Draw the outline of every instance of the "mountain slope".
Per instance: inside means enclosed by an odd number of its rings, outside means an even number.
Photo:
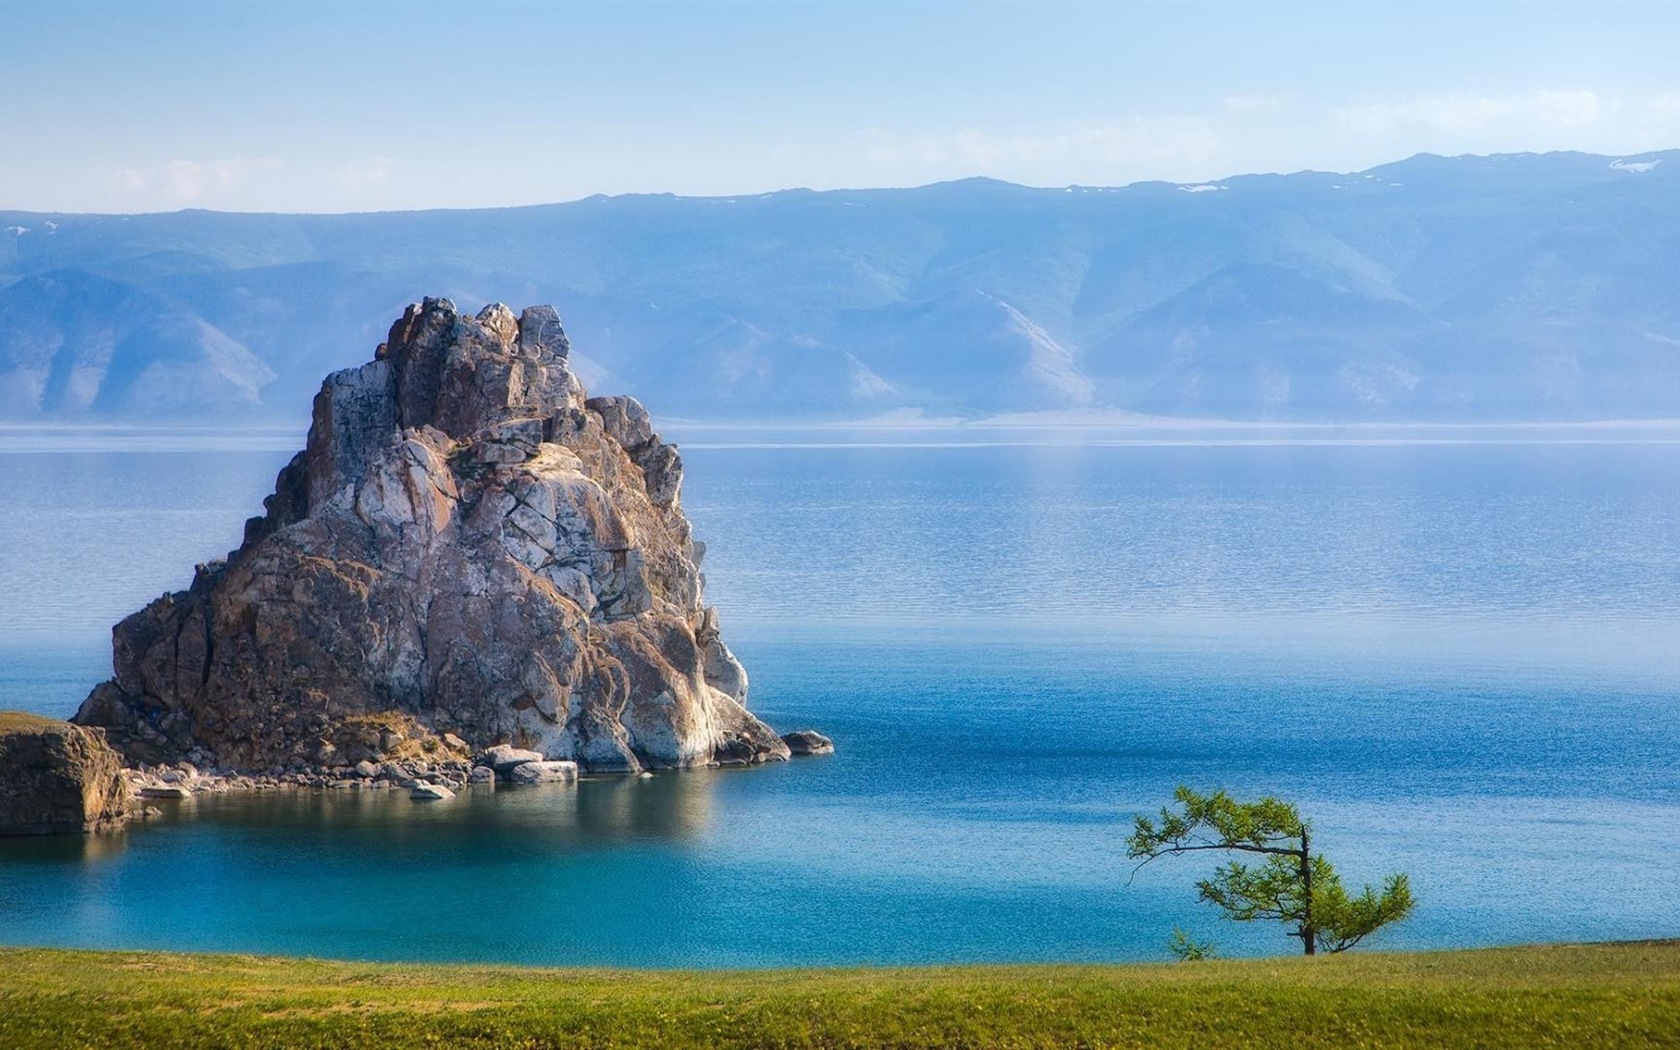
[[[1680,417],[1680,151],[1623,158],[1574,153],[1447,158],[1424,155],[1362,172],[1240,176],[1209,184],[1032,189],[979,178],[909,190],[791,191],[741,198],[609,197],[523,208],[329,216],[177,214],[125,216],[0,214],[0,410],[3,418],[212,417],[230,410],[300,418],[322,373],[360,359],[383,337],[382,319],[424,294],[447,295],[469,309],[491,300],[554,301],[562,310],[587,375],[631,388],[657,413],[699,419],[853,419],[909,409],[942,416],[1109,407],[1172,415],[1295,420],[1547,420]],[[52,293],[42,281],[83,281],[86,292]]]
[[[227,416],[262,406],[262,392],[276,374],[237,342],[193,312],[153,290],[76,270],[60,270],[24,278],[0,290],[0,412],[9,417],[98,415],[124,417],[195,418]]]

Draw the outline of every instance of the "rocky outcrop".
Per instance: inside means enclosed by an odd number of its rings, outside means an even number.
[[[568,341],[552,307],[531,307],[518,316],[499,304],[467,317],[446,300],[429,299],[407,310],[369,364],[330,375],[317,396],[306,448],[281,471],[263,516],[247,522],[245,541],[228,559],[199,567],[191,588],[158,599],[114,628],[114,677],[91,692],[75,721],[101,727],[132,762],[195,761],[248,772],[343,768],[401,759],[454,763],[503,743],[595,772],[750,763],[787,758],[788,746],[745,708],[748,676],[722,640],[716,611],[702,602],[701,547],[680,507],[682,463],[676,448],[661,441],[642,406],[628,397],[589,398],[567,366]]]
[[[119,755],[106,743],[101,732],[54,719],[18,712],[0,712],[0,835],[20,835],[87,832],[112,829],[121,825],[131,814],[132,800]]]

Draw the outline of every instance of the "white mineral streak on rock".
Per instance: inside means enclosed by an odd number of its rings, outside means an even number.
[[[226,769],[295,770],[410,758],[452,733],[446,751],[509,744],[537,754],[496,771],[504,776],[530,762],[574,762],[591,772],[745,763],[787,758],[788,746],[746,710],[747,674],[721,639],[716,612],[703,604],[700,554],[680,505],[682,459],[656,435],[645,410],[630,397],[589,398],[566,364],[569,344],[552,308],[532,307],[517,317],[499,303],[467,318],[444,299],[409,307],[372,363],[329,375],[317,397],[307,447],[281,473],[263,516],[248,523],[245,543],[225,561],[202,566],[190,590],[163,597],[115,628],[115,677],[92,692],[77,720],[102,727],[132,761],[158,762],[201,750]]]

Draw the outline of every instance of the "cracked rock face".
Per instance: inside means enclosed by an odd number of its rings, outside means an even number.
[[[787,758],[788,746],[746,709],[747,675],[722,640],[715,611],[702,603],[701,553],[680,506],[682,459],[654,433],[645,409],[628,397],[589,398],[565,362],[570,347],[553,308],[538,306],[516,315],[499,303],[469,318],[444,299],[409,307],[371,363],[329,375],[316,399],[306,448],[281,471],[264,516],[247,522],[245,542],[224,561],[201,566],[190,589],[161,597],[114,628],[114,678],[93,690],[75,720],[100,727],[131,761],[157,762],[205,751],[224,768],[254,770],[344,766],[414,749],[419,738],[450,733],[474,749],[504,743],[597,772],[745,763]]]
[[[131,795],[119,756],[106,743],[100,732],[21,712],[0,712],[0,836],[101,831],[120,827],[130,815]]]

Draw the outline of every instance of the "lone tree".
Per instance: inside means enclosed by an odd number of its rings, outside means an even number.
[[[1269,796],[1252,803],[1239,802],[1221,790],[1205,796],[1181,785],[1174,794],[1179,809],[1163,808],[1158,821],[1139,814],[1127,853],[1141,865],[1160,857],[1208,850],[1262,855],[1264,859],[1254,865],[1233,859],[1197,885],[1202,900],[1215,904],[1236,922],[1269,919],[1294,924],[1293,936],[1300,937],[1305,955],[1346,951],[1377,930],[1407,917],[1415,906],[1406,874],[1389,875],[1380,893],[1367,884],[1359,896],[1350,898],[1328,860],[1310,851],[1310,822],[1303,820],[1295,806]]]

